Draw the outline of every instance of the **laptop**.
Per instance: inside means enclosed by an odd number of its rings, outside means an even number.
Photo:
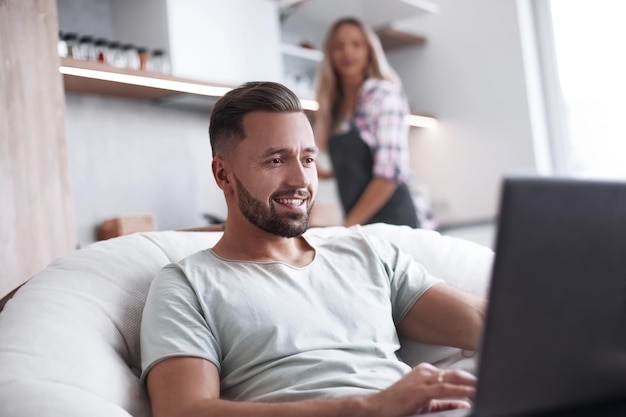
[[[626,415],[626,182],[618,182],[537,177],[510,177],[503,181],[496,239],[495,256],[489,293],[489,302],[477,374],[478,379],[476,397],[472,409],[426,414],[434,416],[474,416],[485,417],[547,415],[556,410],[571,410],[562,415],[601,415],[597,413],[580,411],[599,404],[618,404],[618,415]]]

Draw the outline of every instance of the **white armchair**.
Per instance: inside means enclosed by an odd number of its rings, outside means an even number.
[[[20,417],[151,416],[149,401],[139,381],[140,367],[139,331],[142,311],[150,282],[162,266],[214,244],[222,232],[186,232],[164,231],[134,234],[96,243],[58,259],[24,285],[6,305],[0,316],[0,417]],[[375,224],[351,228],[336,227],[311,229],[307,232],[328,235],[350,233],[356,229],[391,240],[418,260],[432,273],[453,285],[475,294],[486,295],[493,257],[491,249],[464,240],[442,236],[436,232],[392,225]],[[476,359],[472,352],[403,340],[399,356],[410,364],[426,361],[442,367],[457,367],[473,371]]]

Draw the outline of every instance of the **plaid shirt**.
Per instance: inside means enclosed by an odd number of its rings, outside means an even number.
[[[361,136],[362,140],[370,146],[374,158],[373,177],[381,177],[400,182],[409,183],[411,179],[411,173],[409,165],[408,132],[409,128],[406,119],[408,112],[408,104],[400,86],[384,80],[370,78],[363,83],[357,103],[353,121]]]

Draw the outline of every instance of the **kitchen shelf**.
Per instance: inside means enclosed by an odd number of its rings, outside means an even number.
[[[302,59],[314,62],[320,62],[323,57],[323,52],[319,50],[310,48],[306,48],[291,44],[283,43],[281,47],[282,52],[284,55]]]
[[[71,58],[62,58],[59,70],[63,75],[64,87],[66,91],[147,100],[163,98],[183,93],[187,93],[211,96],[220,96],[234,87],[232,86],[187,79],[160,73],[129,69],[118,68],[107,64],[97,62],[76,60]]]
[[[103,63],[77,60],[70,58],[62,58],[59,70],[63,75],[64,87],[65,91],[145,100],[160,100],[165,101],[178,98],[186,94],[190,97],[220,97],[235,86],[187,79],[165,74],[137,70],[117,68]],[[416,127],[433,127],[438,121],[430,115],[410,114],[409,119],[409,125]],[[317,109],[317,103],[313,100],[301,99],[302,105],[311,117]],[[193,104],[207,107],[213,104],[211,100]]]
[[[427,42],[425,37],[413,34],[390,27],[385,27],[377,30],[376,31],[382,46],[385,51],[393,50],[410,46],[422,46]]]
[[[393,50],[410,46],[423,46],[426,42],[426,37],[410,33],[390,27],[383,27],[375,31],[379,38],[382,46],[385,51]],[[317,49],[307,48],[286,43],[282,43],[281,50],[284,55],[309,61],[316,63],[320,62],[323,58],[323,52]]]

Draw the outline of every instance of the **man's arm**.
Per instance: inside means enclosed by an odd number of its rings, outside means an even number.
[[[213,416],[230,417],[246,416],[265,417],[319,417],[323,416],[354,417],[399,417],[421,412],[436,411],[470,406],[466,402],[455,400],[438,400],[438,398],[465,397],[473,397],[475,380],[473,376],[465,372],[457,370],[441,371],[429,364],[420,364],[399,381],[387,389],[376,394],[366,396],[337,399],[321,399],[276,403],[260,403],[223,400],[219,398],[219,373],[217,367],[210,362],[199,358],[182,357],[166,359],[154,366],[147,376],[147,386],[154,417],[209,417]]]
[[[398,334],[421,342],[439,345],[452,346],[469,350],[478,350],[483,328],[487,302],[484,298],[479,297],[445,284],[437,284],[432,287],[421,296],[398,326]]]

